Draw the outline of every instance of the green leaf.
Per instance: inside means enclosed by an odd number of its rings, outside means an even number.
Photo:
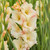
[[[14,50],[18,50],[17,49],[12,40],[8,32],[7,33],[7,34],[12,45],[13,45],[14,49]]]
[[[1,50],[4,50],[4,39],[2,39],[2,46]]]
[[[19,27],[22,31],[23,30],[22,27],[22,26],[17,23],[16,23]]]

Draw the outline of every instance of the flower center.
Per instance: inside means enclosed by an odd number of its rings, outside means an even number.
[[[27,37],[27,40],[30,40],[30,37]]]
[[[20,15],[18,15],[18,22],[20,19]]]
[[[27,22],[27,26],[30,26],[30,24],[31,23]]]
[[[16,30],[18,33],[20,30],[18,26]]]
[[[28,16],[29,13],[29,10],[25,10],[25,12]]]
[[[22,46],[23,45],[20,45],[20,49]]]

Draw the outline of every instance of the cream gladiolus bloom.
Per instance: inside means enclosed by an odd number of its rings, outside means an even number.
[[[23,23],[23,27],[30,30],[30,31],[35,29],[36,27],[37,16],[35,15],[34,14],[31,18]]]
[[[31,8],[33,7],[32,4],[28,4],[26,1],[25,3],[21,5],[21,9],[22,13],[26,16],[27,19],[33,15],[34,10]]]
[[[4,41],[4,49],[6,50],[10,50],[8,48],[7,41]]]
[[[15,45],[17,49],[18,50],[25,50],[29,47],[28,46],[22,39],[17,39],[19,40],[14,39],[13,42]]]
[[[22,36],[24,40],[29,46],[30,47],[31,47],[35,44],[37,44],[36,37],[37,39],[37,35],[36,31],[31,31],[33,32],[27,32],[27,33],[22,35]]]
[[[17,38],[13,40],[13,42],[17,48],[17,50],[29,50],[29,48],[33,46],[35,44],[37,44],[36,37],[37,39],[37,35],[36,31],[34,31],[36,27],[37,15],[35,10],[33,10],[32,5],[33,4],[27,4],[29,3],[25,2],[21,5],[21,10],[19,11],[17,10],[13,10],[12,13],[12,19],[10,20],[11,24],[11,29],[12,27],[11,31],[11,35],[15,37],[13,38]],[[21,28],[16,24],[17,22],[20,26],[21,24]],[[22,27],[22,31],[21,29]],[[21,38],[23,39],[20,39]],[[26,46],[27,46],[27,47],[26,48]]]
[[[14,38],[19,38],[21,35],[22,31],[21,30],[15,22],[13,22],[12,18],[10,22],[11,22],[11,28],[12,26],[11,31],[12,36],[16,37]]]
[[[24,15],[20,12],[16,10],[15,10],[13,11],[12,12],[12,18],[14,21],[15,22],[21,25],[22,25],[24,17]]]

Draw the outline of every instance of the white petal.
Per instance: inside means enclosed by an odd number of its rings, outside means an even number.
[[[38,42],[36,40],[37,36],[36,31],[32,31],[32,32],[29,33],[29,32],[23,35],[22,35],[25,42],[28,43],[29,47],[31,47]]]
[[[24,15],[29,18],[30,17],[31,17],[33,13],[32,4],[28,4],[26,1],[25,3],[21,5],[21,10]]]
[[[14,39],[16,40],[13,40],[13,42],[15,45],[17,49],[18,50],[26,50],[25,43],[22,39],[17,39],[19,40]],[[28,47],[28,46],[27,45],[27,47]]]
[[[14,21],[15,22],[19,24],[22,24],[23,23],[23,19],[25,16],[20,12],[16,10],[17,11],[12,11],[12,18]]]
[[[22,32],[21,30],[16,23],[14,23],[11,19],[10,23],[11,21],[11,32],[12,36],[14,36],[16,38],[20,37]]]

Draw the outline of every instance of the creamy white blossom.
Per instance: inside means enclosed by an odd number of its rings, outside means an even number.
[[[11,32],[12,36],[16,37],[14,38],[19,38],[21,36],[22,32],[21,30],[16,23],[12,21],[12,18],[11,20]]]
[[[22,25],[24,17],[24,15],[20,12],[16,10],[15,10],[13,11],[12,12],[12,18],[14,21],[15,22],[21,25]]]
[[[15,45],[17,49],[18,50],[26,50],[28,47],[27,43],[26,43],[21,39],[17,39],[19,40],[14,39],[13,42]]]
[[[27,33],[22,35],[22,36],[24,40],[29,46],[30,47],[31,47],[35,44],[37,44],[37,39],[36,41],[37,35],[36,31],[31,31],[33,32],[27,32]]]
[[[34,14],[31,18],[23,23],[23,26],[25,29],[29,29],[30,31],[35,29],[36,27],[37,16],[35,15]]]
[[[37,38],[37,34],[36,31],[34,31],[36,29],[37,26],[36,26],[36,21],[37,21],[37,14],[35,10],[33,10],[33,7],[32,4],[29,4],[27,2],[25,2],[21,5],[21,11],[15,10],[12,11],[12,19],[10,21],[11,22],[11,34],[14,38],[17,38],[13,40],[13,42],[15,45],[16,46],[17,50],[29,50],[30,47],[32,47],[34,44],[37,44],[37,41],[36,38]],[[18,23],[19,25],[21,25],[21,28],[16,23]],[[19,38],[22,38],[22,39]],[[22,28],[22,30],[21,29]],[[22,40],[23,39],[23,40]]]
[[[28,20],[30,16],[31,17],[33,15],[34,11],[32,7],[33,7],[32,4],[28,4],[26,1],[25,3],[21,5],[21,10],[22,12],[26,17]]]

